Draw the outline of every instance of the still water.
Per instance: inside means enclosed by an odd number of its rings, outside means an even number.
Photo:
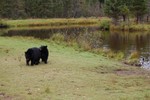
[[[143,67],[150,69],[150,32],[146,32],[130,33],[111,32],[104,32],[99,30],[99,28],[95,27],[72,27],[70,28],[56,28],[52,29],[50,28],[42,29],[36,28],[38,29],[16,29],[0,30],[0,35],[3,36],[11,36],[9,37],[16,36],[26,36],[42,39],[51,39],[51,38],[55,39],[56,37],[62,40],[67,42],[71,42],[72,41],[77,43],[79,47],[84,47],[88,49],[95,49],[99,48],[104,49],[109,49],[115,52],[123,52],[126,56],[126,57],[131,54],[131,53],[136,51],[137,52],[140,54],[140,59],[144,60],[144,62],[142,62]]]

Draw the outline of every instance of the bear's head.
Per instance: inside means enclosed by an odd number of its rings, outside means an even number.
[[[47,45],[45,46],[42,45],[40,48],[40,50],[44,50],[47,49]]]
[[[31,59],[32,55],[32,50],[31,49],[27,49],[29,50],[25,52],[25,56],[26,60],[27,60]]]

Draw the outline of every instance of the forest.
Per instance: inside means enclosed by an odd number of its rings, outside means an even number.
[[[12,0],[0,0],[0,16],[3,18],[11,18],[15,19],[20,18],[56,18],[60,17],[58,18],[66,17],[64,18],[73,17],[85,17],[94,16],[98,16],[102,15],[102,13],[101,2],[104,0],[16,0],[16,2],[15,2]]]
[[[138,21],[143,19],[143,17],[146,17],[145,20],[149,21],[150,11],[150,0],[14,0],[17,2],[15,2],[12,0],[0,0],[0,17],[3,18],[19,19],[30,18],[67,18],[90,17],[99,17],[106,16],[111,17],[115,19],[119,19],[120,16],[124,21],[128,18],[131,17],[135,17],[137,20]]]

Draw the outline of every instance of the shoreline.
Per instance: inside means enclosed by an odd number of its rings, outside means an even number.
[[[92,17],[94,18],[59,18],[43,19],[26,19],[16,20],[6,19],[2,19],[2,23],[4,23],[4,26],[8,26],[6,27],[0,27],[3,28],[20,28],[27,27],[31,28],[38,27],[65,27],[82,26],[93,26],[91,25],[95,26],[100,27],[101,30],[103,31],[107,30],[110,31],[114,31],[129,32],[146,31],[150,31],[150,24],[146,23],[140,24],[134,24],[131,22],[133,24],[125,25],[120,25],[116,26],[110,23],[111,21],[112,20],[106,17],[96,18]]]

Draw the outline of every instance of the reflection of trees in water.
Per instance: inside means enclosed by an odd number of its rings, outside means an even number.
[[[9,37],[16,36],[22,36],[33,37],[42,39],[47,38],[48,38],[53,34],[46,34],[50,31],[48,30],[9,30],[8,32],[2,35],[3,36],[11,36]]]
[[[147,35],[143,36],[145,35],[136,35],[136,49],[139,50],[144,47],[146,46],[148,40],[147,39]]]
[[[109,40],[109,44],[110,48],[116,51],[120,51],[119,50],[123,51],[127,49],[128,49],[130,43],[129,38],[129,36],[125,34],[123,36],[123,33],[112,33],[111,35],[110,33]]]
[[[123,33],[112,33],[111,35],[110,33],[109,40],[109,44],[110,48],[116,51],[121,50],[121,51],[128,50],[135,50],[139,51],[142,49],[140,48],[144,48],[150,43],[148,43],[150,36],[149,34],[138,34],[134,35],[134,33],[125,34]]]
[[[31,36],[36,38],[45,39],[51,38],[53,34],[54,34],[58,33],[63,35],[66,40],[70,37],[71,38],[73,38],[77,36],[78,35],[80,34],[78,33],[84,32],[85,28],[86,27],[70,27],[72,28],[53,29],[31,29],[27,30],[29,29],[17,30],[9,30],[4,34],[1,35],[4,36],[28,36],[32,37]],[[95,31],[95,28],[88,28],[88,31],[92,31],[94,29]]]

